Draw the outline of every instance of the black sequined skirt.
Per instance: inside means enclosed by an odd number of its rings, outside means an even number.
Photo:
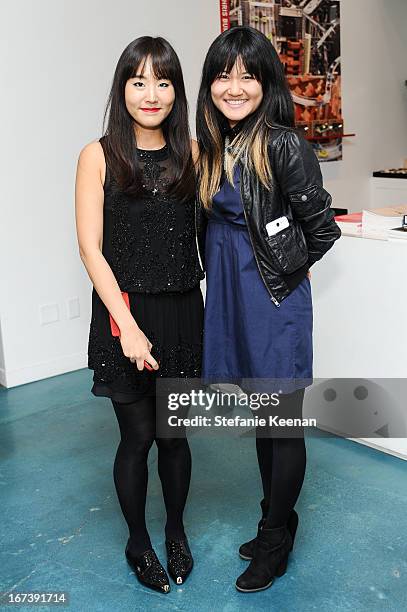
[[[154,394],[156,377],[192,378],[201,376],[203,324],[203,297],[199,285],[184,292],[164,292],[156,294],[146,293],[129,293],[130,309],[138,325],[153,345],[151,353],[160,363],[160,370],[151,372],[146,369],[140,372],[137,368],[123,353],[119,338],[111,335],[109,313],[94,288],[92,294],[92,312],[88,348],[88,367],[94,371],[92,393],[97,396],[108,397],[117,402],[133,402],[147,395]]]

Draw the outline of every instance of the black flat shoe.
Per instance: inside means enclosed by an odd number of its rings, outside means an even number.
[[[242,575],[236,580],[236,589],[242,592],[257,592],[268,588],[273,584],[275,577],[280,577],[286,573],[288,557],[292,542],[291,535],[285,525],[277,528],[269,529],[263,528],[260,533],[255,546],[254,555],[248,567]]]
[[[170,586],[168,576],[164,568],[161,564],[154,550],[150,549],[146,551],[141,555],[137,556],[132,555],[127,544],[125,552],[126,558],[128,563],[141,583],[146,586],[162,593],[168,593],[170,590]]]
[[[193,558],[187,541],[186,539],[180,541],[166,540],[166,545],[168,564],[167,566],[168,572],[173,580],[178,584],[183,584],[193,568]]]
[[[255,545],[260,532],[265,524],[265,518],[262,518],[258,524],[258,529],[257,534],[255,538],[241,545],[239,549],[239,554],[242,559],[247,560],[251,560],[253,556]],[[298,525],[298,516],[297,512],[293,509],[291,513],[287,523],[287,527],[290,532],[292,540],[291,551],[293,546]]]

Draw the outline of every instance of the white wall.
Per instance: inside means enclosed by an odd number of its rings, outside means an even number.
[[[4,349],[7,357],[5,383],[9,387],[85,366],[90,304],[90,282],[78,254],[74,221],[74,179],[77,156],[86,143],[100,136],[104,106],[118,56],[129,42],[141,34],[162,35],[170,40],[178,52],[185,72],[187,89],[192,103],[196,99],[203,56],[210,42],[219,32],[218,1],[214,0],[192,2],[188,0],[144,2],[133,0],[43,0],[8,3],[2,7],[0,35],[2,143],[0,150],[0,165],[3,175],[1,195],[2,216],[1,261],[7,261],[7,266],[2,266],[2,287],[1,316]],[[41,327],[39,317],[39,305],[58,303],[61,321]],[[67,319],[66,300],[79,295],[82,317],[72,320]]]
[[[3,347],[1,331],[1,320],[0,322],[0,385],[6,386],[5,385],[6,380],[5,359]]]
[[[407,156],[407,89],[404,83],[407,77],[406,67],[407,47],[407,0],[341,0],[341,44],[343,112],[346,133],[357,133],[355,138],[344,139],[343,161],[322,164],[326,188],[332,193],[335,206],[348,208],[353,212],[369,206],[369,179],[373,170],[391,167],[399,167]]]
[[[10,387],[85,366],[90,304],[90,282],[79,258],[75,233],[73,196],[75,167],[78,154],[84,144],[100,136],[104,105],[118,56],[129,41],[142,34],[163,35],[171,41],[180,55],[191,105],[192,126],[202,61],[209,44],[219,32],[218,0],[165,2],[143,3],[133,0],[69,0],[42,0],[36,4],[28,1],[3,5],[0,27],[2,146],[0,150],[0,165],[3,175],[1,195],[2,225],[0,261],[8,263],[2,269],[0,318],[6,371],[1,383]],[[407,42],[403,36],[407,26],[407,2],[400,0],[342,0],[342,42],[343,108],[347,130],[358,134],[344,145],[344,161],[322,165],[327,188],[333,193],[335,205],[357,210],[368,204],[369,178],[374,168],[399,164],[406,155],[407,97],[404,85]],[[38,307],[43,304],[58,304],[60,321],[41,327]],[[81,317],[70,321],[67,317],[66,300],[76,296],[80,299]]]

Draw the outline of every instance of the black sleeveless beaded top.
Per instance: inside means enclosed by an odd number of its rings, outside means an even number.
[[[148,150],[136,149],[136,154],[141,165],[145,191],[140,197],[127,195],[119,187],[107,167],[104,188],[104,220],[102,253],[110,266],[122,291],[143,293],[182,292],[194,287],[204,278],[204,273],[200,265],[196,241],[195,210],[195,201],[180,202],[166,194],[165,190],[170,174],[170,162],[167,146],[157,150]]]

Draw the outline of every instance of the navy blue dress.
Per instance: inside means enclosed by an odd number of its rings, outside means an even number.
[[[238,384],[245,391],[256,391],[289,393],[312,384],[312,335],[313,319],[310,279],[306,278],[277,307],[272,301],[258,270],[246,224],[240,195],[239,172],[236,166],[234,187],[225,179],[220,190],[214,197],[208,223],[206,239],[206,296],[204,322],[203,367],[202,376],[205,383],[226,382]]]

